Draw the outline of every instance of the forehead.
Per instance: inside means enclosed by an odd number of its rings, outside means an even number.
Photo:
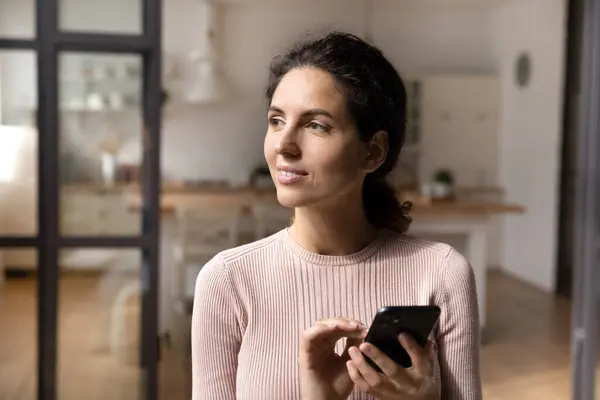
[[[326,72],[322,70],[314,68],[298,68],[290,71],[283,77],[274,93],[272,101],[272,105],[276,106],[287,112],[300,111],[308,109],[317,108],[325,109],[333,114],[341,114],[345,113],[345,98],[332,76]]]

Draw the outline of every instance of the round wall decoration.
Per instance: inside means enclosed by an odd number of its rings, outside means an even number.
[[[531,79],[532,69],[531,63],[531,59],[528,53],[521,53],[517,58],[515,72],[515,79],[518,86],[522,88],[526,87],[529,83]]]

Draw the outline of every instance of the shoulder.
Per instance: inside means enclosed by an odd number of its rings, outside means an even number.
[[[252,279],[249,279],[253,272],[264,270],[261,266],[268,265],[264,260],[269,260],[269,254],[275,253],[274,248],[278,246],[278,233],[258,241],[219,252],[202,267],[196,278],[195,285],[194,304],[219,304],[219,307],[231,307],[242,326],[247,319],[247,310],[250,306],[252,287]]]
[[[226,281],[231,283],[232,277],[237,270],[263,266],[264,260],[268,260],[278,253],[280,248],[279,239],[280,232],[279,232],[260,240],[239,246],[222,251],[217,254],[201,268],[197,280],[199,281],[216,280],[222,283]]]
[[[406,234],[401,234],[394,232],[390,232],[388,243],[392,250],[406,256],[425,256],[429,259],[435,259],[439,261],[443,261],[454,251],[453,247],[445,243],[419,238]]]
[[[447,268],[470,269],[469,264],[462,254],[449,244],[431,240],[419,238],[410,235],[391,232],[389,237],[385,251],[391,252],[399,256],[419,259],[424,263],[439,268]]]
[[[473,284],[474,280],[472,267],[463,255],[452,246],[448,244],[436,241],[419,238],[405,234],[391,233],[384,250],[390,256],[395,256],[401,259],[413,269],[418,270],[421,276],[428,276],[434,279],[438,282],[437,288],[445,291],[452,287],[468,285],[469,286]]]
[[[280,248],[280,238],[283,231],[280,231],[265,238],[220,252],[218,255],[224,263],[232,265],[235,264],[245,264],[255,262],[261,260],[266,256],[275,252],[276,255]]]

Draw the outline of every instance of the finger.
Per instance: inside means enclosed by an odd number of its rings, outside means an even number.
[[[358,369],[355,365],[353,361],[349,360],[346,364],[348,373],[351,379],[359,390],[365,393],[381,399],[388,398],[398,398],[398,392],[394,390],[391,386],[384,389],[375,388],[370,386],[364,378]]]
[[[399,340],[404,349],[406,350],[410,357],[413,365],[414,370],[421,376],[427,376],[431,375],[432,367],[431,362],[429,359],[428,352],[422,347],[409,335],[405,333],[399,334]]]
[[[329,318],[317,321],[315,324],[316,325],[322,324],[325,325],[338,327],[342,329],[355,330],[362,330],[366,331],[366,326],[359,321],[343,317],[336,317],[334,318]]]
[[[349,376],[356,386],[360,390],[365,393],[369,393],[371,389],[370,385],[367,382],[363,377],[357,368],[354,364],[352,360],[348,360],[346,364]]]
[[[352,347],[349,349],[349,353],[354,366],[357,368],[363,378],[368,383],[370,387],[377,388],[382,388],[386,383],[388,378],[382,374],[376,371],[367,361],[360,350],[356,347]]]
[[[338,316],[330,318],[325,318],[318,321],[316,323],[338,322],[345,322],[350,323],[361,326],[365,326],[363,323],[358,320],[346,317],[341,316]]]
[[[359,348],[362,352],[372,360],[382,371],[382,373],[397,384],[402,386],[406,385],[410,386],[413,381],[405,369],[400,366],[375,346],[369,343],[363,343]]]
[[[366,328],[356,324],[340,320],[329,320],[325,321],[320,321],[303,332],[301,342],[301,349],[307,349],[324,341],[333,344],[343,337],[358,339],[364,338],[366,335]]]
[[[429,358],[430,361],[434,360],[436,356],[437,350],[437,346],[436,342],[432,339],[428,339],[428,342],[425,348],[425,352]]]
[[[349,327],[344,325],[326,324],[316,324],[305,331],[302,338],[307,342],[316,342],[322,340],[324,340],[336,342],[343,337],[358,339],[362,338],[365,334],[360,329]]]
[[[427,344],[425,347],[425,353],[430,354],[431,350],[432,351],[434,344],[433,340],[432,339],[428,339]]]
[[[349,349],[352,347],[356,347],[360,346],[366,336],[366,332],[365,334],[360,337],[361,338],[348,337],[346,341],[346,344],[343,351],[341,356],[344,361],[346,361],[350,359],[349,353]]]

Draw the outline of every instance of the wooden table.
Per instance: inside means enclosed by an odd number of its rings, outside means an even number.
[[[413,220],[409,233],[416,236],[423,235],[459,235],[465,238],[465,248],[458,249],[469,262],[473,269],[476,281],[477,289],[480,323],[482,330],[486,325],[486,308],[487,286],[486,279],[488,254],[487,253],[487,237],[490,229],[492,217],[496,215],[525,212],[523,208],[517,205],[484,203],[459,203],[437,204],[421,207],[414,207]]]
[[[435,202],[431,204],[415,204],[411,214],[413,221],[409,233],[415,235],[462,235],[466,240],[465,249],[458,249],[472,265],[476,279],[481,327],[484,328],[486,323],[486,284],[487,236],[492,216],[496,215],[524,213],[524,208],[518,205],[500,203],[455,201],[453,202]],[[171,321],[172,310],[171,303],[172,294],[173,238],[177,235],[174,215],[175,209],[179,206],[189,204],[202,205],[219,204],[225,202],[232,202],[245,207],[247,213],[251,213],[252,205],[258,202],[272,201],[276,202],[275,192],[271,190],[260,191],[246,188],[230,189],[171,188],[163,190],[161,198],[161,209],[163,214],[161,236],[161,280],[160,285],[161,295],[160,328],[162,333],[168,332]],[[141,206],[140,196],[132,193],[127,197],[132,210],[139,210]]]

